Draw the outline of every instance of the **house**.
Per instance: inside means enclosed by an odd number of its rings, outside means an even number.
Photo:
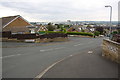
[[[66,31],[71,32],[80,32],[81,30],[81,28],[79,26],[75,25],[72,26]]]
[[[29,29],[29,33],[36,33],[37,26],[25,26]]]
[[[94,32],[95,31],[95,27],[92,25],[88,25],[86,28],[85,32]]]
[[[12,16],[4,17],[0,18],[2,21],[2,31],[4,32],[11,31],[11,33],[19,33],[21,34],[26,33],[31,33],[31,29],[28,29],[30,28],[26,26],[34,26],[31,24],[21,16],[19,15],[15,15],[17,16]],[[32,32],[33,32],[33,31],[32,30]]]
[[[41,22],[31,22],[31,24],[33,24],[35,28],[35,32],[44,31],[48,31],[47,27],[45,26],[47,25],[37,24]]]
[[[37,32],[42,31],[47,31],[49,30],[45,27],[47,26],[39,25],[41,26],[36,26],[38,27]]]

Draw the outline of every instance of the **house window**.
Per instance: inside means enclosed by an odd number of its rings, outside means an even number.
[[[23,34],[25,32],[18,32],[18,34]]]
[[[31,33],[35,33],[35,30],[34,29],[30,29],[29,32]]]
[[[10,33],[13,34],[18,34],[16,33]]]

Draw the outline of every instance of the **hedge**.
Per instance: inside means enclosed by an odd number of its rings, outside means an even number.
[[[94,34],[85,32],[67,32],[67,34],[72,35],[79,35],[90,36],[94,36]]]
[[[52,31],[41,31],[37,33],[40,33],[38,34],[47,33],[63,33],[65,32],[57,31],[58,32]]]
[[[100,34],[100,32],[99,31],[95,31],[94,34],[95,36],[99,36]]]
[[[69,35],[79,35],[90,36],[94,36],[94,34],[93,33],[81,32],[66,32],[56,31],[58,32],[52,31],[40,31],[39,34],[43,32],[44,33],[67,33]]]

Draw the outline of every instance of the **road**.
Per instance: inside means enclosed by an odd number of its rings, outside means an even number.
[[[75,55],[85,51],[89,52],[89,51],[97,48],[101,48],[102,38],[84,38],[74,37],[70,37],[70,41],[66,42],[58,42],[48,43],[44,45],[35,46],[27,47],[16,47],[3,48],[2,51],[2,61],[3,73],[3,78],[35,78],[37,76],[47,68],[53,64],[54,63],[60,60],[69,56]],[[115,65],[111,62],[109,66],[108,67],[111,65]],[[114,67],[117,68],[117,66]],[[112,71],[115,72],[117,71]],[[102,56],[101,57],[102,59]]]

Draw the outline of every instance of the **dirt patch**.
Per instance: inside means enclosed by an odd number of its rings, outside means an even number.
[[[47,39],[48,38],[42,39],[36,39],[35,43],[36,42],[38,43],[43,42],[55,42],[64,41],[68,41],[68,38],[67,38],[57,37],[59,38]]]
[[[37,43],[42,43],[46,42],[44,43],[49,42],[55,42],[64,41],[68,41],[68,38],[59,37],[57,38],[49,39],[45,38],[43,39],[37,38],[39,39],[34,39],[34,42]],[[14,39],[2,38],[1,41],[4,42],[25,42],[25,40],[20,40]],[[26,38],[26,40],[27,40],[27,39]],[[28,40],[29,40],[29,39],[28,38]]]

